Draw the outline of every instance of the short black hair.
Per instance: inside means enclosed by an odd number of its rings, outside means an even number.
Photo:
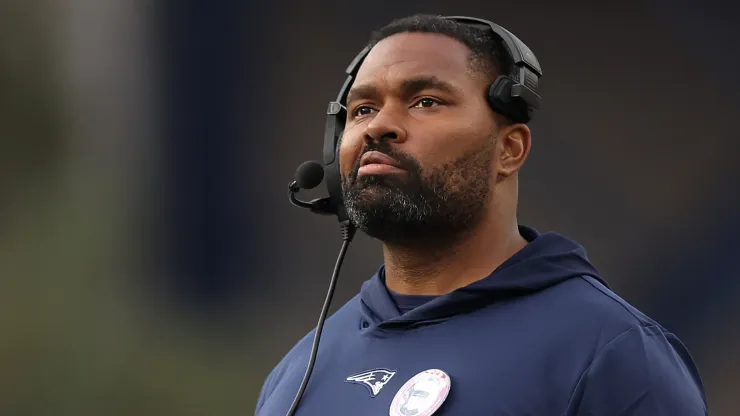
[[[411,16],[396,19],[372,33],[369,43],[369,47],[374,47],[380,41],[390,36],[401,33],[428,33],[441,34],[459,41],[467,46],[470,50],[470,65],[472,70],[480,72],[489,82],[493,82],[499,75],[510,75],[513,63],[509,55],[499,40],[493,37],[490,31],[444,18],[438,15],[424,14],[416,14]]]

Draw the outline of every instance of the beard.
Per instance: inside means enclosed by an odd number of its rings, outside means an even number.
[[[360,166],[359,158],[349,175],[342,177],[342,186],[345,206],[349,217],[356,227],[371,237],[382,241],[387,244],[402,247],[427,247],[432,248],[453,243],[473,229],[482,220],[488,200],[492,195],[492,163],[495,146],[492,138],[481,148],[477,148],[444,165],[424,170],[416,159],[395,149],[387,142],[374,143],[365,147],[363,154],[368,151],[379,151],[395,159],[406,172],[401,174],[357,176]]]

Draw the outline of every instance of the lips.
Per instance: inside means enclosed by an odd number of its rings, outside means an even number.
[[[400,169],[402,168],[398,162],[394,159],[380,152],[376,151],[369,151],[363,155],[360,161],[360,166],[364,166],[372,164],[387,165],[395,167]]]

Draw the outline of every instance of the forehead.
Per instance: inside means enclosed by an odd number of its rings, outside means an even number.
[[[445,80],[462,80],[470,77],[469,63],[470,51],[463,43],[444,35],[428,33],[400,33],[388,37],[377,43],[369,53],[360,68],[356,78],[356,83],[387,82],[400,81],[411,76],[426,75],[433,75]]]

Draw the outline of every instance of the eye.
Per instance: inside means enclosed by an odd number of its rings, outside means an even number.
[[[435,106],[440,104],[440,102],[434,99],[430,98],[423,98],[417,102],[414,106],[416,108],[431,108]]]
[[[353,112],[353,116],[355,117],[367,115],[372,114],[370,113],[374,110],[370,107],[366,106],[358,106]]]

